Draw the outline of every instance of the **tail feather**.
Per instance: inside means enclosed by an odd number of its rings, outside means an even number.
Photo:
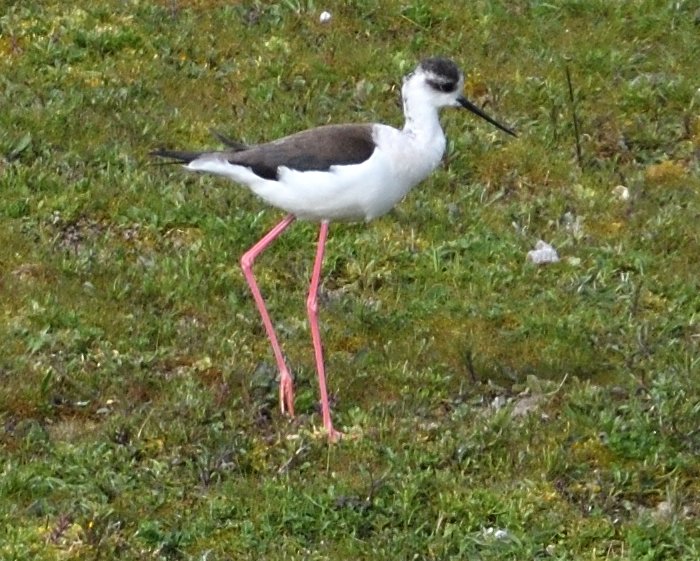
[[[149,152],[149,156],[169,158],[175,161],[168,163],[180,163],[187,164],[200,157],[200,156],[206,152],[181,151],[162,149],[157,149]]]
[[[149,156],[167,158],[171,160],[162,164],[188,164],[206,154],[213,153],[210,151],[182,151],[160,148],[149,152]],[[228,147],[230,152],[233,153],[247,150],[251,147],[247,145],[234,140],[213,129],[210,129],[211,134],[217,138],[222,143]]]
[[[243,143],[236,141],[214,129],[210,129],[210,133],[215,137],[223,144],[230,148],[235,152],[247,150],[251,147]]]

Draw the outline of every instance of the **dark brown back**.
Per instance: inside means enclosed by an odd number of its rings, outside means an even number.
[[[250,167],[255,174],[263,178],[275,180],[278,176],[278,168],[282,166],[301,171],[326,171],[333,165],[347,165],[360,163],[368,159],[374,151],[375,145],[372,135],[373,124],[346,124],[344,125],[329,125],[303,131],[272,142],[254,146],[231,154],[227,159],[230,163]]]

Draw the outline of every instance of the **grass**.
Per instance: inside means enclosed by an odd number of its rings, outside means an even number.
[[[335,7],[314,2],[102,1],[92,6],[52,1],[0,4],[0,342],[0,559],[528,559],[695,560],[700,554],[700,423],[699,156],[697,15],[692,1],[476,1],[465,8],[446,1],[354,1]],[[298,418],[291,423],[277,412],[274,362],[236,260],[279,216],[241,188],[217,179],[151,165],[146,152],[164,143],[173,147],[215,146],[210,127],[251,144],[328,122],[377,120],[400,125],[399,76],[428,54],[450,55],[468,70],[467,93],[493,115],[520,131],[514,140],[463,113],[446,111],[442,118],[450,139],[445,164],[389,215],[368,225],[333,224],[325,269],[322,326],[336,421],[354,437],[331,447],[318,435],[317,391],[304,302],[316,233],[314,224],[297,224],[262,258],[256,269],[296,378]],[[563,260],[538,268],[524,260],[539,238],[555,245]],[[578,118],[581,159],[577,160],[573,113]],[[324,8],[334,15],[329,25],[317,21]]]

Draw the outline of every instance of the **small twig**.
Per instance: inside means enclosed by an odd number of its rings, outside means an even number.
[[[567,81],[573,121],[575,138],[577,161],[580,168],[583,168],[581,144],[580,143],[580,138],[579,125],[576,110],[576,104],[569,67],[568,64],[565,68],[566,77]]]
[[[463,356],[466,368],[470,376],[472,383],[478,383],[478,376],[475,369],[473,361],[473,352],[471,348],[465,350]]]
[[[136,439],[140,439],[143,431],[152,414],[154,409],[151,409],[147,414],[137,433]]]
[[[46,539],[47,543],[53,544],[57,544],[65,534],[70,527],[74,518],[69,514],[64,513],[60,515],[54,527]]]
[[[372,506],[376,492],[381,489],[384,485],[387,478],[389,474],[389,469],[383,475],[376,479],[373,476],[371,471],[369,472],[370,482],[369,489],[365,501],[368,506]]]
[[[560,383],[556,389],[546,394],[549,397],[556,395],[562,388],[567,380],[568,378],[568,373],[566,373]]]
[[[308,445],[302,444],[298,449],[294,451],[293,455],[288,458],[278,469],[277,473],[280,475],[287,472],[297,458],[309,449]]]
[[[630,319],[634,319],[637,315],[639,311],[639,306],[640,298],[643,286],[643,280],[641,280],[634,286],[634,290],[631,302],[629,316],[630,314]]]

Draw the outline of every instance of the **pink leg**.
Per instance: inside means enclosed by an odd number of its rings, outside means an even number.
[[[342,438],[342,433],[333,428],[327,391],[322,347],[317,315],[318,309],[317,296],[328,230],[328,221],[322,221],[320,229],[317,251],[307,301],[307,308],[314,349],[320,392],[323,423],[328,434],[329,440],[334,442]]]
[[[257,256],[269,246],[296,218],[291,214],[287,216],[242,256],[240,262],[244,275],[252,293],[271,344],[280,374],[280,406],[282,413],[288,412],[290,416],[294,417],[294,398],[293,381],[284,359],[279,343],[260,291],[252,271],[252,267]]]

